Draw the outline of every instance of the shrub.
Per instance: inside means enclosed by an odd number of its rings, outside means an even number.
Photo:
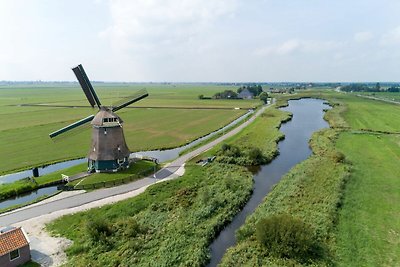
[[[102,242],[106,241],[106,237],[110,236],[112,232],[111,228],[107,222],[103,220],[97,218],[93,220],[89,220],[86,225],[86,231],[89,236],[90,240],[94,242]]]
[[[269,252],[275,256],[287,258],[293,258],[302,261],[307,261],[313,258],[317,255],[318,248],[315,235],[310,226],[304,223],[301,219],[285,214],[275,215],[260,220],[256,225],[256,239],[267,248]]]
[[[264,163],[265,160],[262,151],[258,148],[254,147],[250,149],[248,153],[248,156],[253,165],[259,165],[263,163]]]

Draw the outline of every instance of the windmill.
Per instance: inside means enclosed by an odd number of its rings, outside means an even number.
[[[129,167],[129,159],[130,151],[126,144],[122,126],[123,121],[115,112],[148,96],[147,90],[142,89],[122,103],[112,107],[102,106],[99,99],[84,70],[81,64],[72,69],[84,93],[93,109],[96,105],[99,110],[96,115],[91,115],[74,123],[69,125],[49,134],[50,138],[56,137],[71,130],[84,125],[90,122],[92,126],[92,133],[91,144],[88,156],[88,171],[105,172],[114,172]]]

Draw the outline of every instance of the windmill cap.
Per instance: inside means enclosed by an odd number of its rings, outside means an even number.
[[[116,118],[120,125],[121,124],[123,123],[123,120],[116,114],[110,110],[102,107],[100,111],[96,114],[91,123],[94,126],[99,126],[97,127],[106,126],[104,125],[110,126],[110,124],[104,122],[107,121],[104,119],[111,119]],[[111,123],[111,120],[110,121]]]

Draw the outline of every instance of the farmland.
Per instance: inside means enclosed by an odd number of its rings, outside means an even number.
[[[49,133],[96,112],[90,108],[81,89],[75,84],[44,84],[25,87],[14,85],[0,87],[0,119],[4,122],[0,126],[0,144],[2,151],[0,158],[0,173],[6,173],[15,170],[86,156],[90,140],[90,127],[64,139],[54,142],[48,137]],[[125,122],[124,129],[127,143],[131,150],[135,151],[176,147],[202,136],[223,126],[243,114],[246,109],[259,105],[259,100],[226,100],[198,99],[199,94],[210,96],[226,88],[236,89],[228,86],[206,85],[173,85],[103,84],[94,84],[103,104],[110,105],[142,88],[146,87],[150,96],[134,105],[141,108],[127,108],[118,113]],[[70,105],[78,108],[65,107]]]

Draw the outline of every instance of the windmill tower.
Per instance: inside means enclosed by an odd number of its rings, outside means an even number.
[[[86,124],[90,122],[92,126],[92,133],[91,144],[88,155],[88,171],[105,172],[114,172],[129,167],[129,159],[130,151],[126,144],[122,126],[123,121],[115,112],[148,96],[147,90],[141,90],[120,105],[113,107],[102,106],[99,99],[84,70],[81,64],[78,66],[72,69],[76,76],[92,108],[96,106],[99,110],[96,115],[91,115],[85,118],[49,134],[50,137],[53,138],[78,127]]]

